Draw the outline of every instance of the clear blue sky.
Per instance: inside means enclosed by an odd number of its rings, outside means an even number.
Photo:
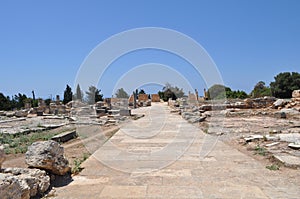
[[[98,44],[114,34],[133,28],[150,27],[160,27],[172,29],[183,33],[191,37],[204,47],[216,64],[226,85],[234,89],[240,89],[249,92],[258,81],[263,80],[268,84],[277,73],[285,71],[300,71],[300,0],[240,0],[172,1],[141,1],[115,1],[111,0],[103,1],[63,0],[40,1],[27,0],[29,1],[0,0],[0,67],[1,71],[0,92],[10,96],[19,92],[24,93],[31,97],[31,90],[35,90],[36,96],[45,98],[57,94],[62,95],[67,83],[73,87],[75,77],[80,66],[85,58]],[[120,65],[127,64],[127,68],[134,67],[138,64],[153,62],[176,63],[169,55],[160,54],[156,60],[152,60],[145,52],[133,65],[130,54],[126,61],[120,60]],[[106,96],[109,95],[107,85],[100,83],[100,87]],[[116,69],[108,75],[112,80],[119,66],[115,65]],[[203,86],[199,83],[196,87],[201,91]],[[177,66],[177,70],[186,71]]]

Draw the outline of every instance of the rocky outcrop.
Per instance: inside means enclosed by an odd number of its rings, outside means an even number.
[[[28,111],[26,110],[19,110],[21,111],[16,111],[15,114],[16,117],[27,117],[28,113]]]
[[[277,99],[273,104],[273,106],[274,108],[283,107],[288,103],[288,101],[283,99]]]
[[[0,145],[0,170],[3,162],[4,162],[5,158],[4,146]]]
[[[191,112],[181,112],[181,116],[190,123],[194,123],[203,122],[206,118],[206,116],[201,114],[198,109],[192,109]]]
[[[20,182],[15,178],[12,177],[8,174],[4,174],[0,173],[0,198],[7,199],[21,199],[22,197],[22,190]]]
[[[51,173],[59,175],[64,175],[70,171],[70,168],[68,164],[68,160],[64,157],[64,150],[62,146],[58,143],[54,141],[50,140],[51,141],[41,141],[33,143],[32,145],[28,147],[28,151],[26,152],[26,156],[25,160],[29,167],[32,168],[37,168],[45,170],[50,172]]]
[[[294,90],[292,93],[292,98],[297,99],[299,99],[300,101],[300,90]]]
[[[43,193],[47,191],[50,185],[50,177],[46,175],[46,172],[38,169],[11,168],[2,169],[2,173],[0,173],[0,198],[13,198],[28,199],[35,196],[39,196],[43,194]]]
[[[274,101],[273,108],[280,109],[284,108],[288,109],[292,109],[296,110],[297,113],[297,110],[299,115],[300,109],[300,90],[295,90],[292,92],[292,96],[291,100],[279,99],[275,102]]]

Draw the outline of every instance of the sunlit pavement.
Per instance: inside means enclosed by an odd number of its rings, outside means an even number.
[[[209,137],[198,128],[188,123],[176,114],[171,114],[166,104],[155,103],[150,107],[146,107],[133,110],[135,114],[146,114],[141,119],[122,125],[119,131],[87,160],[83,164],[84,170],[78,175],[74,177],[72,182],[67,186],[56,188],[57,198],[231,198],[299,198],[300,192],[300,177],[296,170],[285,175],[280,171],[271,171],[265,168],[265,165],[212,137]]]

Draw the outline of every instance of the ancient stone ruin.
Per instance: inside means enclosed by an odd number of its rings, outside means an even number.
[[[26,162],[30,168],[0,168],[0,198],[27,199],[34,197],[40,198],[44,193],[48,191],[51,186],[50,175],[67,175],[70,169],[68,162],[64,157],[63,152],[64,151],[58,142],[52,141],[42,141],[34,143],[28,148],[28,152],[26,154]],[[0,167],[4,160],[4,151],[2,146],[0,146]]]
[[[215,136],[219,136],[224,139],[235,140],[254,151],[258,148],[264,152],[260,152],[280,165],[293,168],[300,168],[300,158],[299,154],[300,144],[300,90],[294,90],[291,99],[277,99],[273,97],[268,97],[240,100],[216,100],[204,101],[196,100],[196,98],[191,92],[188,97],[175,100],[169,100],[168,104],[171,108],[171,113],[175,114],[179,114],[190,123],[198,126],[206,133]]]

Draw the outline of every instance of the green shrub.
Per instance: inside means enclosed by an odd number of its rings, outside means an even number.
[[[262,155],[260,156],[265,156],[267,152],[267,151],[264,147],[260,147],[260,145],[257,145],[255,148],[255,154]]]
[[[272,170],[279,170],[280,167],[278,165],[274,164],[273,164],[269,166],[266,166],[267,169]]]

